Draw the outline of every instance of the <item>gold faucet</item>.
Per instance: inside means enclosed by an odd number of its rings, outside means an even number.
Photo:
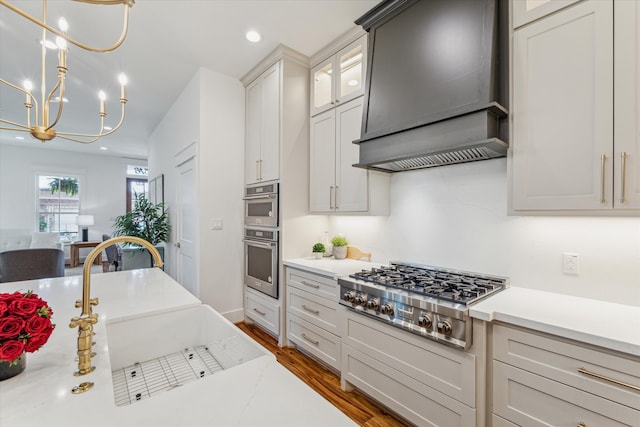
[[[93,325],[97,323],[98,319],[98,315],[92,312],[92,306],[98,305],[98,298],[90,298],[90,288],[91,266],[98,255],[103,249],[116,243],[125,242],[133,243],[143,246],[149,250],[154,259],[154,267],[163,267],[163,262],[159,253],[155,247],[147,241],[138,237],[128,236],[119,236],[105,241],[96,246],[85,259],[83,270],[83,287],[82,300],[76,300],[76,308],[83,308],[80,317],[73,317],[69,326],[72,328],[78,327],[78,337],[77,341],[78,347],[77,353],[78,357],[78,371],[73,374],[77,376],[88,374],[94,371],[95,367],[91,366],[91,357],[96,354],[92,354]]]

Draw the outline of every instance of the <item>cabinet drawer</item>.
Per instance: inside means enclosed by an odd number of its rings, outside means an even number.
[[[339,337],[324,330],[294,315],[289,315],[287,320],[288,324],[287,334],[290,341],[294,343],[307,352],[313,355],[330,366],[339,371],[341,358],[340,356],[341,348],[341,341]]]
[[[287,286],[292,286],[331,300],[337,302],[338,298],[339,288],[336,280],[318,275],[309,273],[291,268],[287,268]]]
[[[370,355],[343,344],[342,355],[342,379],[362,390],[416,425],[425,426],[471,427],[476,425],[475,410],[460,402],[418,381],[413,377],[390,367]]]
[[[343,342],[418,381],[449,396],[462,402],[471,407],[475,407],[475,390],[476,384],[475,355],[438,343],[369,318],[361,314],[346,310],[346,327],[342,336]]]
[[[276,335],[279,336],[280,327],[279,312],[280,307],[276,304],[271,304],[258,296],[248,293],[246,294],[245,315],[251,319]]]
[[[338,312],[337,314],[338,303],[294,287],[288,287],[287,292],[288,314],[293,314],[333,334],[338,335]]]
[[[616,353],[567,342],[519,329],[496,325],[493,329],[493,358],[503,362],[622,404],[640,411],[640,392],[616,383],[580,373],[581,368],[610,379],[640,388],[640,358]]]
[[[577,426],[582,424],[587,427],[595,426],[600,427],[637,426],[640,419],[640,411],[635,410],[628,407],[526,371],[498,361],[493,361],[493,397],[494,413],[522,426]]]
[[[494,414],[492,414],[492,427],[519,427],[515,424],[514,424],[507,420]]]

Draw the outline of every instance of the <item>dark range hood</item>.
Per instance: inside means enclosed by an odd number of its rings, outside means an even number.
[[[507,0],[385,0],[355,22],[369,32],[369,52],[361,139],[353,142],[360,146],[359,162],[356,167],[394,172],[502,157],[506,156],[508,145],[508,91]]]

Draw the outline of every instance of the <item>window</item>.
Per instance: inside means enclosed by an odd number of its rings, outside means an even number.
[[[148,199],[148,183],[147,179],[135,178],[127,178],[127,202],[126,211],[129,212],[132,210],[135,205],[137,199],[140,195],[144,195]]]
[[[78,231],[78,227],[75,223],[75,219],[80,212],[79,183],[79,177],[75,176],[49,175],[37,175],[38,219],[38,230],[42,232],[58,232],[63,240],[73,241],[77,239]]]

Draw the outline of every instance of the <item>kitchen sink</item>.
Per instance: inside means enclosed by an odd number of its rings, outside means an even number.
[[[106,325],[115,401],[118,406],[127,405],[186,384],[193,381],[209,377],[217,373],[265,355],[271,355],[268,351],[249,338],[223,317],[206,304],[118,321],[110,322]]]

